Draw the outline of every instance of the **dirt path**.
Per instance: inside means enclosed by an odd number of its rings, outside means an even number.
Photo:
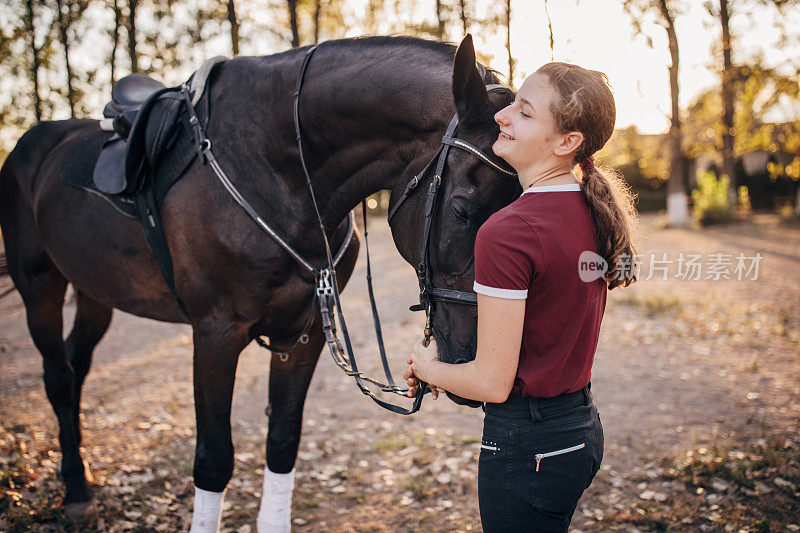
[[[743,446],[759,439],[784,439],[798,456],[800,408],[800,288],[795,275],[800,267],[800,228],[780,225],[773,215],[758,215],[748,222],[699,231],[656,229],[654,216],[644,217],[643,269],[635,286],[610,293],[594,368],[593,391],[606,431],[604,467],[582,500],[573,522],[574,530],[647,529],[666,522],[674,528],[722,530],[729,517],[720,511],[733,489],[693,493],[670,471],[669,458],[685,458],[687,451],[705,447]],[[422,412],[408,419],[380,410],[360,394],[323,351],[307,400],[293,514],[297,531],[480,530],[475,483],[482,411],[459,407],[446,400],[427,401]],[[99,345],[84,394],[85,452],[96,478],[104,530],[172,531],[187,527],[190,508],[193,429],[190,332],[188,327],[158,323],[117,312],[108,335]],[[0,517],[0,530],[59,529],[56,436],[53,416],[42,391],[40,359],[29,339],[17,294],[0,301],[0,471],[0,512],[10,505],[7,518]],[[254,531],[264,454],[266,387],[269,354],[253,344],[244,351],[238,371],[233,413],[236,471],[226,498],[225,526],[231,531]],[[374,218],[370,230],[378,304],[395,373],[401,374],[403,360],[422,329],[423,317],[407,311],[417,298],[415,272],[395,252],[385,223]],[[703,278],[712,253],[762,255],[757,281],[675,279],[679,253],[703,253]],[[344,311],[366,374],[379,374],[362,261],[359,265],[343,296]],[[650,254],[670,260],[665,281],[649,276]],[[773,531],[792,525],[789,519],[774,516]],[[780,478],[791,484],[796,469]],[[67,305],[68,322],[75,309]]]

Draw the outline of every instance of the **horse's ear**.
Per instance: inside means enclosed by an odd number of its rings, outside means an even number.
[[[455,54],[452,85],[453,93],[459,119],[459,125],[465,127],[493,124],[493,112],[483,80],[478,69],[473,43],[472,36],[468,33],[461,42]]]

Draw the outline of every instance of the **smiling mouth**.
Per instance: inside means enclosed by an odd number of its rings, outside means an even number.
[[[500,132],[500,137],[509,140],[514,140],[514,137],[510,135],[503,132]]]

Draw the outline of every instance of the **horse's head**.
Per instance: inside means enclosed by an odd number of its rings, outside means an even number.
[[[428,249],[428,274],[433,287],[472,293],[474,278],[474,245],[478,229],[491,214],[510,203],[520,195],[522,189],[517,179],[502,173],[466,150],[450,148],[442,178],[442,183],[433,208]],[[494,161],[499,161],[490,148],[501,132],[493,117],[496,112],[513,101],[514,95],[510,90],[487,93],[486,85],[494,82],[490,73],[483,77],[476,61],[471,36],[468,35],[461,43],[455,55],[452,83],[452,90],[459,121],[455,137],[473,145]],[[477,309],[475,305],[436,300],[432,304],[431,327],[438,345],[441,361],[454,364],[474,361],[477,344]],[[416,231],[398,231],[398,222],[393,222],[393,229],[396,239],[401,232],[413,237],[416,233],[417,243],[404,243],[416,250],[418,257],[422,257],[424,236],[420,240]],[[434,172],[432,168],[419,186],[425,190],[414,193],[424,197]],[[459,405],[477,406],[481,404],[448,393],[449,397]],[[414,224],[425,224],[424,213],[417,213]]]

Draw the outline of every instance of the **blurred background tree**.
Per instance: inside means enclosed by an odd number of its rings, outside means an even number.
[[[687,201],[686,170],[684,162],[682,124],[680,105],[680,91],[679,74],[680,56],[678,39],[674,20],[679,13],[681,3],[676,0],[623,0],[623,7],[631,18],[633,28],[636,35],[646,35],[648,46],[653,47],[653,40],[643,25],[648,21],[666,31],[668,47],[671,63],[668,69],[668,78],[670,90],[670,128],[667,135],[669,147],[668,154],[662,155],[659,159],[666,159],[666,169],[662,169],[661,176],[667,176],[667,215],[670,226],[683,227],[689,224],[688,205]]]
[[[528,53],[517,44],[533,16],[545,21],[541,42],[549,48],[549,57],[568,58],[574,23],[589,2],[540,2],[461,0],[0,0],[0,161],[22,133],[37,121],[99,115],[114,81],[131,72],[150,74],[170,85],[184,81],[203,60],[214,55],[258,55],[343,37],[378,34],[408,34],[454,42],[470,31],[476,38],[480,62],[494,66],[505,82],[513,86],[528,74],[518,66],[519,53]],[[670,224],[680,226],[687,222],[691,188],[696,188],[698,172],[710,170],[730,177],[729,206],[746,197],[754,209],[777,209],[792,203],[796,209],[800,170],[800,114],[782,113],[786,109],[800,109],[798,86],[800,54],[787,54],[778,62],[773,51],[800,49],[800,30],[789,14],[797,10],[800,0],[707,0],[699,12],[718,41],[708,52],[708,67],[719,82],[684,101],[679,35],[682,23],[695,6],[687,0],[606,0],[631,29],[631,38],[661,51],[668,58],[663,87],[669,87],[668,131],[663,134],[642,134],[634,125],[620,128],[600,155],[600,162],[618,169],[638,193],[640,210],[666,210]],[[741,44],[755,17],[768,17],[777,40],[760,48]],[[551,12],[564,14],[564,5],[574,6],[574,18],[551,20]],[[736,186],[747,186],[747,195],[740,196]]]

